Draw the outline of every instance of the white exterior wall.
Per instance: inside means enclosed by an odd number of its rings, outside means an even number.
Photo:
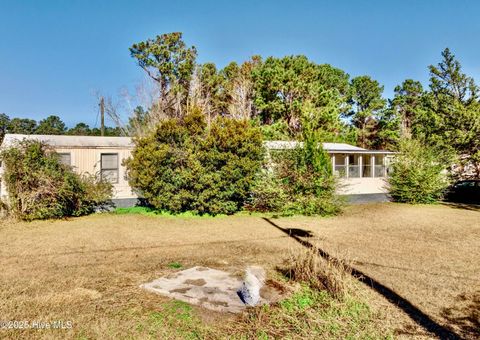
[[[100,147],[96,148],[90,147],[88,148],[54,148],[55,151],[59,153],[70,153],[71,159],[71,165],[76,173],[83,174],[100,175],[100,161],[102,153],[118,154],[119,166],[118,183],[112,183],[113,187],[113,199],[134,198],[139,197],[135,194],[134,194],[128,183],[126,173],[126,168],[122,164],[123,160],[129,157],[131,153],[131,148],[107,148]],[[0,186],[0,194],[2,198],[6,198],[7,193],[2,179]],[[0,173],[2,170],[0,167]]]
[[[29,138],[42,138],[46,140],[53,139],[63,143],[55,147],[54,143],[49,144],[59,153],[70,153],[71,164],[77,173],[87,173],[95,175],[99,175],[101,170],[100,163],[102,153],[118,153],[119,166],[118,183],[113,183],[114,192],[113,199],[126,199],[138,197],[131,189],[126,178],[126,170],[122,163],[125,159],[129,157],[133,148],[130,138],[120,137],[93,137],[71,136],[29,136]],[[387,185],[385,177],[348,177],[348,157],[345,157],[342,162],[346,171],[346,178],[339,178],[340,185],[337,192],[342,195],[375,194],[384,194],[388,193]],[[370,152],[360,148],[344,144],[338,144],[343,148],[340,152],[327,149],[332,158],[332,165],[335,170],[335,159],[334,155],[355,155],[360,167],[364,162],[363,157],[378,155],[384,157],[382,164],[388,166],[392,159],[393,155],[388,153]],[[274,150],[291,149],[294,142],[267,142],[266,147]],[[0,196],[6,196],[7,193],[3,181],[0,184]],[[332,148],[337,144],[328,145],[327,143],[323,145]],[[107,146],[96,146],[96,143]],[[369,162],[373,165],[373,159]],[[0,167],[0,177],[2,170]],[[23,137],[20,135],[11,135],[18,136]]]
[[[112,183],[114,191],[113,196],[114,199],[129,198],[136,198],[137,196],[132,191],[128,183],[126,173],[126,169],[122,164],[123,160],[128,158],[131,153],[131,148],[102,148],[55,148],[55,151],[59,153],[70,153],[71,157],[71,165],[78,174],[86,173],[100,176],[100,172],[101,168],[100,163],[102,153],[113,154],[118,154],[119,168],[118,183]]]
[[[341,195],[371,194],[384,194],[388,193],[386,178],[373,178],[370,177],[366,178],[339,178],[339,187],[336,192]]]

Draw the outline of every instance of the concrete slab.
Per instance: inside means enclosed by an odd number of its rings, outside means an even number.
[[[140,287],[148,291],[196,305],[215,311],[237,313],[243,311],[246,307],[237,294],[237,292],[242,285],[243,281],[230,273],[223,271],[205,267],[196,266],[192,268],[177,272],[142,285]],[[271,289],[262,289],[259,304],[271,303],[271,299],[278,300],[279,294]]]

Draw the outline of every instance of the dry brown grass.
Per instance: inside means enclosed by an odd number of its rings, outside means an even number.
[[[419,205],[415,206],[390,203],[350,206],[344,215],[333,218],[310,221],[303,219],[296,221],[295,227],[311,232],[321,248],[328,253],[349,251],[348,260],[353,261],[353,266],[387,286],[429,315],[440,324],[452,328],[457,334],[467,338],[480,338],[480,320],[477,314],[471,312],[473,300],[464,301],[462,297],[476,296],[480,282],[480,209],[470,206]],[[291,227],[291,221],[281,219],[278,224],[283,227]],[[454,311],[456,316],[454,320],[448,317],[448,311]],[[405,333],[409,335],[410,330],[404,329]]]
[[[200,265],[229,270],[240,274],[245,265],[258,263],[272,269],[278,262],[278,255],[285,247],[295,246],[284,234],[270,230],[269,225],[256,225],[256,219],[246,217],[232,218],[208,218],[192,219],[148,217],[135,215],[94,215],[63,221],[43,221],[27,223],[5,222],[1,227],[0,250],[0,264],[3,272],[0,278],[0,316],[7,320],[74,320],[74,329],[62,331],[9,331],[7,336],[22,338],[26,336],[51,337],[78,336],[112,338],[133,334],[139,337],[146,335],[135,328],[152,312],[159,310],[168,299],[139,290],[140,283],[147,282],[173,271],[168,265],[173,262],[179,262],[185,267]]]
[[[288,252],[302,247],[284,233],[257,217],[239,216],[212,218],[174,218],[133,215],[94,215],[67,220],[20,223],[4,219],[0,224],[0,320],[73,320],[73,328],[65,330],[0,330],[0,337],[17,338],[120,338],[128,336],[139,338],[173,337],[186,330],[163,314],[169,307],[167,298],[143,291],[138,286],[175,270],[168,266],[173,262],[181,263],[184,267],[202,265],[240,273],[246,265],[260,264],[272,274]],[[275,221],[283,227],[312,230],[321,247],[330,252],[348,250],[356,266],[388,285],[445,324],[455,324],[442,316],[442,310],[452,307],[451,317],[459,320],[466,307],[473,309],[470,299],[479,282],[480,212],[440,206],[416,207],[404,205],[384,204],[352,207],[342,216],[331,218],[283,218]],[[405,315],[378,295],[359,286],[358,290],[378,309],[384,310],[377,320],[398,329],[397,334],[417,337],[428,336]],[[218,327],[234,322],[235,317],[204,311],[194,306],[193,311],[203,325]],[[469,329],[458,321],[455,327]],[[458,296],[465,296],[459,305]]]
[[[303,282],[307,283],[313,288],[322,291],[328,291],[334,298],[343,299],[352,294],[355,288],[358,288],[354,284],[354,279],[351,272],[351,264],[343,260],[327,260],[319,256],[316,248],[303,248],[293,250],[289,252],[285,260],[284,266],[280,270],[286,274],[286,276],[298,282]]]

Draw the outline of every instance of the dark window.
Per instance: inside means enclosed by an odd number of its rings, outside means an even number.
[[[109,181],[112,183],[118,183],[119,179],[118,155],[119,154],[101,154],[101,178]]]

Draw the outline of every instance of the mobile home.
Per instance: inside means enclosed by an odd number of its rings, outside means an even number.
[[[70,136],[60,135],[32,135],[6,134],[1,147],[6,148],[23,139],[31,139],[40,141],[49,145],[60,155],[61,161],[73,168],[76,172],[94,174],[111,181],[114,191],[113,201],[118,206],[128,206],[135,205],[138,201],[138,196],[129,185],[123,160],[129,157],[134,147],[133,140],[129,137]],[[338,194],[347,195],[351,201],[385,200],[387,196],[386,179],[391,158],[394,154],[388,151],[368,150],[347,144],[341,143],[323,143],[324,148],[330,156],[334,173],[338,176],[340,184]],[[292,149],[298,146],[299,142],[285,141],[269,141],[264,144],[268,151]],[[7,196],[3,179],[0,184],[0,196]]]

